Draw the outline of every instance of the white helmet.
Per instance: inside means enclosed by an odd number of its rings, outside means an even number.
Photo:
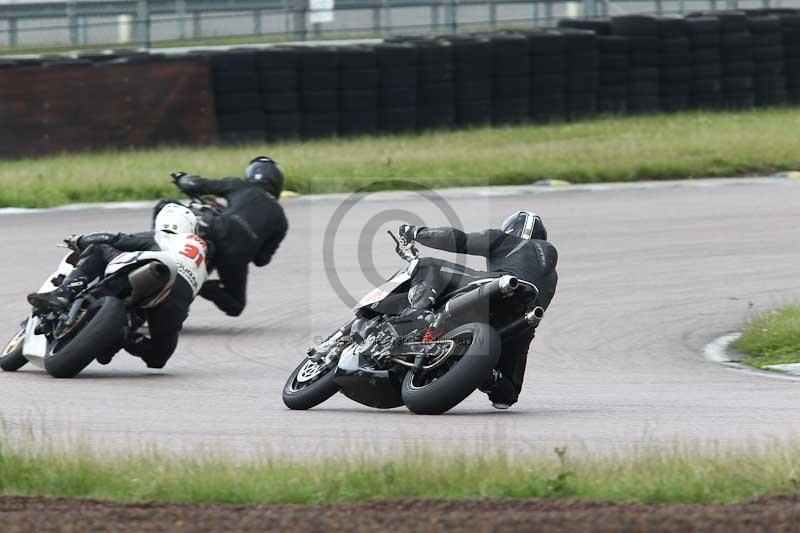
[[[154,230],[155,228],[155,240],[160,243],[160,239],[166,234],[196,234],[198,222],[194,213],[183,205],[175,203],[169,203],[160,210],[155,219]]]

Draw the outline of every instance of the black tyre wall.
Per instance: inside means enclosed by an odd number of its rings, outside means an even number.
[[[265,127],[262,105],[261,84],[257,67],[257,53],[252,50],[240,50],[234,49],[227,52],[209,55],[213,74],[213,84],[220,141],[227,143],[243,143],[263,140]]]
[[[489,95],[492,99],[492,123],[497,124],[503,124],[522,123],[528,121],[529,109],[530,77],[530,62],[528,58],[528,42],[521,34],[499,34],[490,37],[492,52],[492,64],[493,68],[492,89]]]
[[[530,73],[529,112],[530,119],[535,122],[556,122],[563,121],[566,117],[566,39],[562,33],[551,30],[533,30],[521,32],[528,42],[528,56],[530,63]]]
[[[383,43],[375,46],[377,65],[379,74],[378,105],[378,113],[377,120],[379,130],[388,133],[404,133],[416,130],[417,101],[417,49],[412,43]]]
[[[753,53],[754,69],[753,78],[755,105],[760,107],[781,105],[787,102],[788,98],[786,77],[782,27],[781,20],[778,16],[770,15],[749,17],[748,23],[753,39]]]
[[[455,108],[455,124],[462,127],[487,125],[491,123],[493,104],[492,94],[493,80],[492,57],[492,46],[490,40],[484,37],[469,37],[458,35],[445,37],[452,47],[453,53]]]
[[[416,121],[418,130],[450,128],[455,124],[455,97],[453,52],[452,45],[447,41],[435,39],[427,39],[414,41],[417,52],[417,112]]]
[[[612,17],[612,31],[614,35],[624,36],[628,38],[630,49],[630,64],[627,107],[629,112],[638,113],[656,112],[660,107],[660,78],[659,74],[660,56],[659,22],[655,17],[642,15]]]
[[[350,47],[341,47],[339,55],[340,80],[339,103],[339,131],[341,135],[358,135],[371,134],[378,130],[379,79],[377,56],[374,48],[369,46],[354,46]]]

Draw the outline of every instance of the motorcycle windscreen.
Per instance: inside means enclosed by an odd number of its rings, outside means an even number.
[[[370,292],[357,303],[354,310],[358,310],[363,308],[380,302],[399,289],[405,283],[411,279],[411,274],[405,269],[399,272],[392,278]]]

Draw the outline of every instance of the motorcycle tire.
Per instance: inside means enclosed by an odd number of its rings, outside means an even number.
[[[322,375],[313,381],[306,385],[302,385],[298,380],[298,376],[306,367],[310,360],[305,358],[293,372],[288,379],[284,387],[282,396],[284,404],[290,409],[295,410],[306,410],[314,407],[329,399],[339,391],[339,385],[335,382],[336,370],[336,365],[326,369]]]
[[[46,372],[55,378],[73,378],[98,357],[111,355],[120,349],[124,340],[124,330],[127,320],[127,312],[124,304],[120,299],[112,297],[104,297],[91,306],[87,311],[88,315],[76,330],[63,339],[51,342],[44,363]]]
[[[410,371],[405,376],[401,391],[403,400],[407,408],[417,414],[437,415],[445,413],[460,403],[476,390],[487,378],[496,365],[501,353],[501,338],[495,329],[487,323],[468,323],[455,329],[442,336],[439,340],[456,340],[456,352],[439,367],[428,371]]]
[[[3,371],[12,372],[17,371],[29,362],[22,354],[24,342],[25,329],[24,325],[19,332],[6,344],[0,356],[0,367]]]

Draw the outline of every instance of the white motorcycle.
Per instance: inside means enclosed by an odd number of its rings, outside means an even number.
[[[197,250],[194,259],[184,252],[179,259],[175,253],[167,251],[125,252],[114,258],[107,266],[103,275],[91,281],[72,301],[68,309],[61,311],[41,311],[33,309],[19,331],[4,347],[0,356],[0,368],[5,371],[17,371],[29,362],[56,378],[70,378],[75,376],[95,360],[106,364],[145,323],[144,310],[156,307],[168,297],[178,275],[189,281],[196,293],[205,280],[205,245],[200,237],[188,236],[185,250]],[[57,270],[44,283],[38,292],[50,292],[58,287],[78,262],[79,252],[73,251],[62,260]],[[192,245],[192,237],[198,241]]]

